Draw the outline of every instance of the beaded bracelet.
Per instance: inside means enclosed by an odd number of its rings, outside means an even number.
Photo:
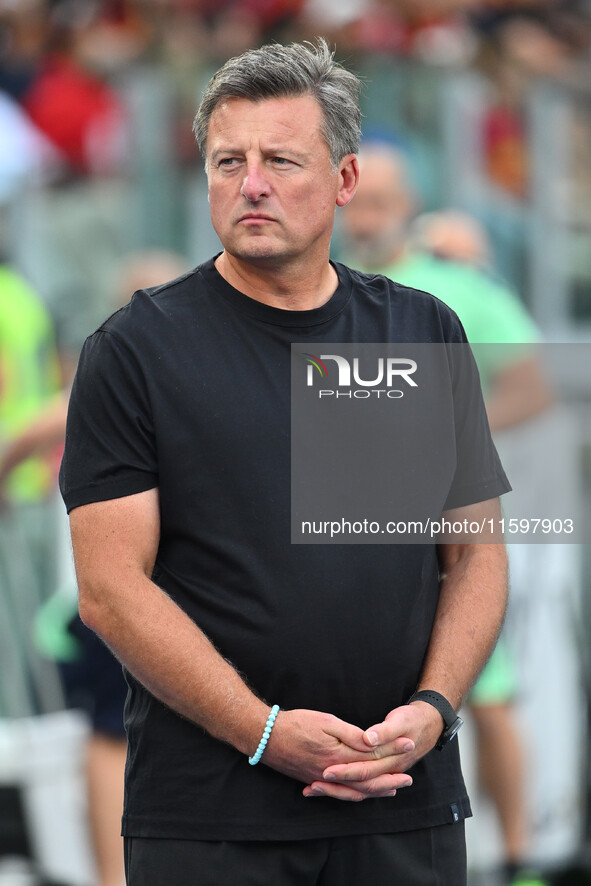
[[[249,764],[254,766],[259,762],[263,754],[269,738],[278,713],[279,713],[280,709],[279,705],[274,705],[272,708],[266,723],[264,731],[257,749],[254,755],[248,758]]]

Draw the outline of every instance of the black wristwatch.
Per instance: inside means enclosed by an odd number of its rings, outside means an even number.
[[[439,693],[431,690],[421,690],[414,693],[407,702],[407,705],[416,700],[420,700],[429,703],[438,710],[444,721],[444,729],[439,738],[435,747],[440,751],[455,737],[463,722],[447,699]]]

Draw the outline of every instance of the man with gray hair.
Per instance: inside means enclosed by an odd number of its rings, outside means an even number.
[[[457,317],[436,299],[328,261],[335,209],[350,202],[358,185],[359,80],[337,64],[323,39],[313,45],[265,46],[227,62],[208,85],[194,125],[207,170],[212,221],[224,248],[218,256],[165,286],[136,292],[131,302],[107,320],[85,344],[72,394],[60,484],[70,515],[82,617],[121,658],[129,685],[126,722],[129,743],[123,825],[129,886],[217,886],[221,883],[344,886],[369,882],[459,886],[466,881],[463,821],[470,813],[453,736],[461,723],[454,711],[488,656],[503,616],[506,594],[504,549],[499,544],[290,544],[290,348],[296,342],[313,351],[320,342],[465,342]],[[471,372],[469,405],[455,404],[457,428],[442,444],[455,447],[438,512],[458,507],[494,522],[507,483],[490,439],[476,374]],[[477,452],[477,467],[464,467],[466,451]]]

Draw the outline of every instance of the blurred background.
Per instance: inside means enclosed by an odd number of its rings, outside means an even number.
[[[508,883],[524,865],[534,872],[519,883],[581,884],[589,882],[591,843],[591,774],[587,739],[591,708],[591,561],[586,536],[591,517],[591,6],[589,0],[222,0],[0,0],[0,886],[119,886],[120,863],[112,862],[113,826],[119,815],[123,739],[118,696],[91,654],[90,676],[79,677],[88,643],[76,621],[75,589],[63,507],[56,494],[67,394],[83,339],[137,288],[166,281],[220,250],[209,220],[206,180],[190,128],[203,86],[225,59],[263,43],[327,37],[341,62],[363,77],[364,139],[403,157],[410,201],[403,221],[410,249],[444,264],[477,264],[481,280],[503,288],[528,324],[526,342],[546,342],[537,358],[553,404],[499,428],[498,443],[513,483],[529,496],[548,484],[579,524],[578,543],[513,545],[512,599],[504,638],[512,660],[511,714],[519,764],[509,779],[521,786],[519,823],[511,824],[482,765],[488,724],[468,709],[462,747],[476,814],[468,829],[471,886]],[[333,255],[357,266],[351,235],[339,217]],[[479,233],[477,253],[456,246],[458,218]],[[101,692],[108,694],[116,726],[101,720]],[[444,240],[426,237],[434,220],[443,223]],[[465,279],[468,290],[481,297],[479,283]],[[547,444],[535,459],[532,446],[542,438]]]

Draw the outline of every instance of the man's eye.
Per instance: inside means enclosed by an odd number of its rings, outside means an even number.
[[[277,165],[288,165],[291,161],[290,162],[287,158],[281,157],[274,157],[273,159],[273,163]]]
[[[219,166],[225,167],[229,167],[233,165],[236,161],[236,158],[222,158],[219,162]]]

